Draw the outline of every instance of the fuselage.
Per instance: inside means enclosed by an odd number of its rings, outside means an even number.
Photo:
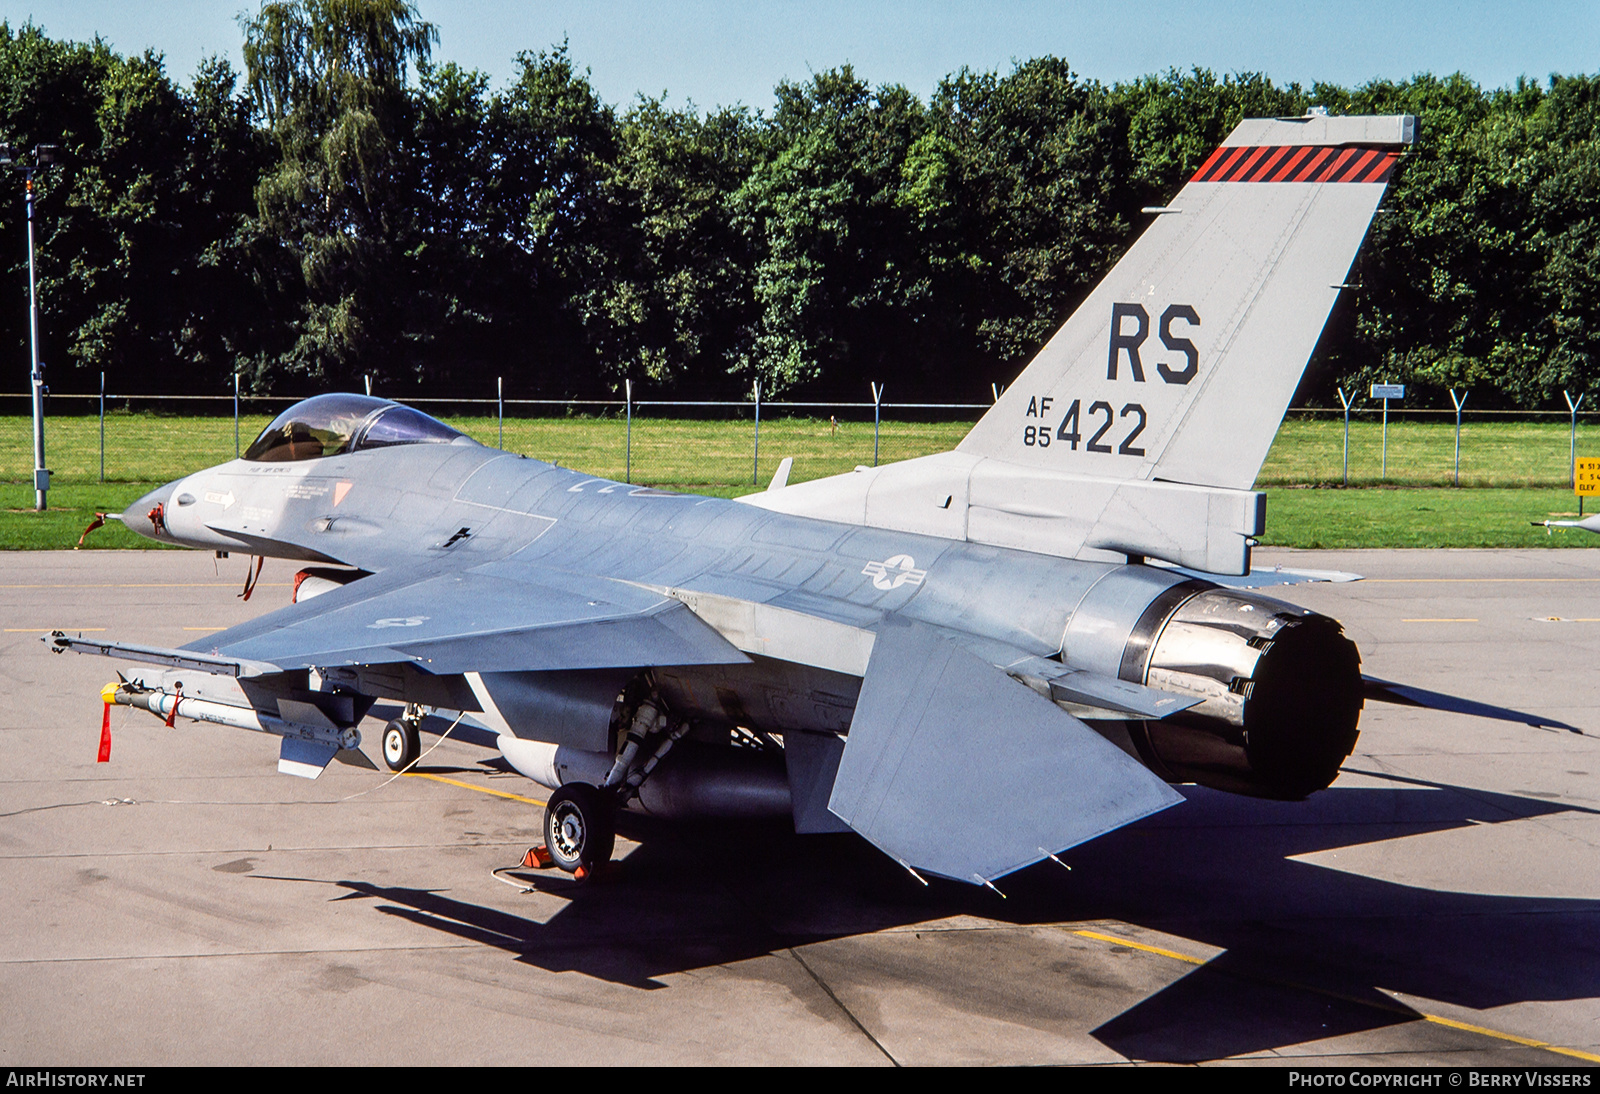
[[[476,566],[516,567],[641,588],[681,601],[753,660],[749,666],[652,667],[657,686],[683,714],[773,732],[846,733],[877,630],[902,620],[933,627],[1077,714],[1097,715],[1051,691],[1048,678],[1069,669],[1199,698],[1200,706],[1161,722],[1129,721],[1118,742],[1169,778],[1209,781],[1228,789],[1293,797],[1326,784],[1353,743],[1359,700],[1358,658],[1334,622],[1257,594],[1222,589],[1171,568],[1086,561],[774,512],[741,503],[615,482],[459,439],[453,443],[405,445],[288,462],[231,461],[166,485],[128,508],[128,526],[169,543],[343,566],[364,574],[407,568],[470,571]],[[1264,711],[1271,711],[1272,737],[1290,740],[1291,774],[1264,775],[1249,755],[1251,733],[1265,741]],[[1306,771],[1302,736],[1317,743]],[[1274,644],[1280,669],[1264,674]]]
[[[230,461],[169,484],[129,507],[128,525],[165,543],[341,565],[372,572],[436,561],[458,568],[509,558],[609,580],[770,605],[866,630],[894,613],[1042,657],[1059,656],[1071,617],[1093,585],[1128,568],[775,513],[731,501],[620,483],[474,444],[412,446],[285,463]],[[1187,580],[1179,573],[1144,566],[1132,581],[1152,594]],[[147,515],[160,504],[164,528],[154,529]]]

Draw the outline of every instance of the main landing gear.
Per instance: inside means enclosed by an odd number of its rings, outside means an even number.
[[[529,851],[530,859],[541,861],[546,854],[551,863],[583,880],[599,865],[609,861],[614,848],[616,816],[678,740],[690,730],[690,723],[669,718],[656,694],[641,680],[642,687],[629,686],[613,716],[616,724],[627,730],[612,767],[599,786],[575,781],[563,784],[549,798],[544,817],[544,848]]]
[[[587,877],[598,864],[609,861],[614,847],[617,801],[613,791],[582,783],[568,783],[556,790],[549,799],[544,816],[544,839],[553,864],[581,879]]]

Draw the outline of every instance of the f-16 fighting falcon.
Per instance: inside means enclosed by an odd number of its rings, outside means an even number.
[[[1354,746],[1363,698],[1358,652],[1336,621],[1251,591],[1250,546],[1264,528],[1264,496],[1250,489],[1403,149],[1415,140],[1415,118],[1329,115],[1242,121],[1153,222],[954,451],[789,486],[783,469],[766,492],[732,501],[630,486],[488,447],[405,405],[359,395],[323,394],[285,410],[238,459],[159,487],[121,514],[128,528],[168,544],[302,561],[294,604],[176,650],[51,634],[53,647],[160,666],[106,688],[106,702],[279,734],[281,770],[312,777],[361,738],[355,726],[379,698],[406,705],[384,731],[383,758],[396,770],[416,760],[424,711],[459,712],[497,733],[500,752],[519,771],[550,790],[544,834],[556,864],[577,873],[609,858],[618,809],[668,816],[789,816],[800,833],[854,830],[914,873],[984,884],[1182,800],[1169,783],[1192,782],[1245,794],[1296,800],[1329,785]]]

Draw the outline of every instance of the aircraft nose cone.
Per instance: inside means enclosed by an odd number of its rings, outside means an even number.
[[[137,499],[122,512],[122,520],[127,528],[148,538],[165,539],[165,513],[171,502],[177,480],[163,485]],[[159,511],[163,522],[158,526],[152,516]]]

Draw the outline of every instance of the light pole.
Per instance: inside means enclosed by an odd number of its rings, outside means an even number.
[[[34,175],[41,168],[56,161],[57,145],[35,145],[31,160],[17,159],[9,145],[0,145],[0,165],[9,166],[23,174],[25,181],[26,218],[28,239],[32,412],[33,416],[34,478],[37,511],[46,510],[50,474],[45,465],[43,401],[44,391],[43,366],[40,359],[34,251]]]

